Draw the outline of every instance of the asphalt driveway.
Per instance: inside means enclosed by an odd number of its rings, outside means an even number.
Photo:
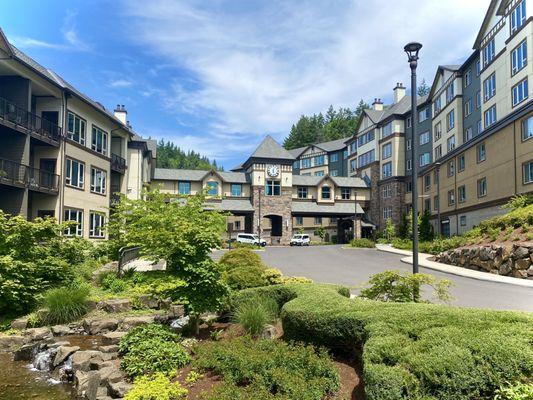
[[[400,261],[403,256],[379,251],[374,249],[343,249],[339,246],[313,246],[309,247],[267,247],[264,251],[258,252],[266,264],[279,269],[286,275],[307,277],[317,282],[341,284],[351,287],[359,285],[368,280],[371,275],[385,270],[392,269],[411,271],[412,266]],[[507,284],[483,281],[442,273],[421,267],[420,271],[437,277],[450,279],[454,284],[451,290],[454,300],[451,305],[506,310],[512,310],[533,311],[533,289]]]

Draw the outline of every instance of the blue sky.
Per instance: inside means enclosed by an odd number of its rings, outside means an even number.
[[[372,0],[293,1],[289,0],[155,0],[29,1],[0,1],[0,25],[10,41],[45,66],[55,71],[86,94],[111,109],[117,104],[125,104],[134,129],[146,137],[171,140],[184,149],[199,151],[229,168],[241,162],[268,133],[281,142],[300,115],[323,111],[330,105],[354,107],[361,98],[369,102],[377,96],[389,101],[396,82],[409,83],[409,70],[402,48],[407,41],[417,40],[423,43],[419,72],[430,84],[438,64],[462,63],[468,55],[490,0]]]

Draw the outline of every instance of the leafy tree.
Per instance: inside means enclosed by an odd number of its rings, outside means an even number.
[[[205,192],[183,199],[174,199],[156,190],[146,194],[146,199],[134,200],[122,198],[110,223],[110,229],[122,244],[140,246],[142,253],[155,260],[164,259],[167,263],[167,271],[186,282],[185,286],[179,288],[188,302],[189,311],[194,316],[193,320],[197,323],[199,314],[217,309],[221,304],[222,299],[227,293],[227,286],[222,283],[220,267],[209,257],[211,249],[220,246],[226,223],[224,214],[216,211],[208,211],[204,210],[205,200]]]
[[[391,218],[386,219],[386,223],[385,232],[384,232],[387,239],[390,243],[391,239],[395,236],[395,227],[393,223]]]
[[[400,238],[405,239],[410,239],[412,236],[412,212],[408,212],[410,213],[405,213],[402,215],[402,219],[398,232]]]
[[[323,241],[326,234],[326,232],[325,228],[321,226],[322,227],[317,227],[314,232],[315,236],[316,236],[320,237],[321,241]]]
[[[178,147],[173,143],[169,141],[160,140],[157,145],[157,164],[158,168],[189,169],[210,170],[208,169],[223,170],[217,166],[216,160],[210,161],[208,157],[202,156],[198,153],[191,151],[186,152]]]
[[[420,240],[425,241],[429,241],[433,240],[434,236],[433,226],[431,225],[430,220],[431,215],[429,211],[429,210],[426,209],[419,219],[419,229]]]
[[[430,91],[430,87],[427,84],[424,78],[421,83],[418,87],[417,92],[418,96],[421,97],[428,95]]]

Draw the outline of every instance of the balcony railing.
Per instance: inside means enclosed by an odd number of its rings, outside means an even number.
[[[113,153],[111,153],[111,170],[124,174],[126,169],[126,160],[123,158]]]
[[[26,110],[5,99],[0,98],[0,118],[22,127],[26,129],[32,133],[48,142],[58,143],[62,135],[62,129],[56,124]]]
[[[0,182],[2,183],[25,187],[36,191],[57,193],[59,189],[59,175],[46,171],[33,168],[10,160],[0,159]]]

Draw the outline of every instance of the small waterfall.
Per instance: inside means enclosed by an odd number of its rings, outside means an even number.
[[[59,381],[68,382],[73,380],[72,360],[72,356],[69,356],[64,362],[58,370],[58,373]]]
[[[31,365],[29,366],[31,370],[38,371],[50,371],[51,368],[52,358],[58,350],[54,348],[48,348],[41,351],[36,354]]]

